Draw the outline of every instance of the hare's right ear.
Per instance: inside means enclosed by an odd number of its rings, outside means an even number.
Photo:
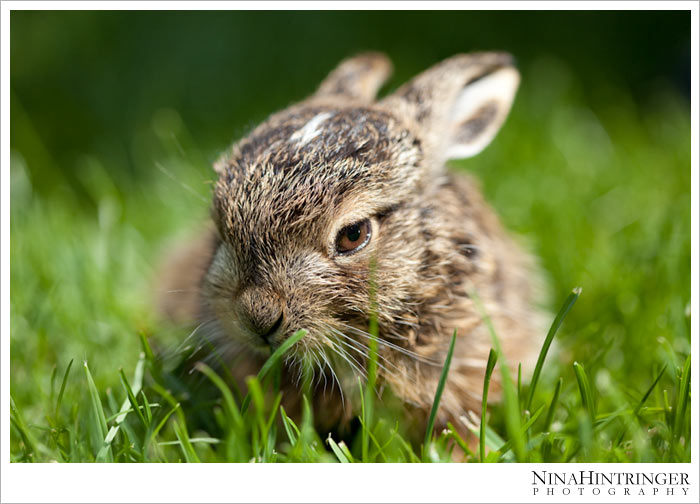
[[[392,66],[388,57],[381,53],[375,52],[368,52],[343,60],[324,80],[313,97],[334,97],[356,101],[365,102],[373,101],[382,84],[388,79],[392,72]]]
[[[495,136],[508,114],[519,83],[519,74],[512,64],[512,57],[505,53],[475,53],[455,56],[444,61],[422,73],[383,100],[391,110],[408,118],[416,123],[426,143],[436,150],[435,155],[444,159],[465,158],[475,155],[485,148]]]

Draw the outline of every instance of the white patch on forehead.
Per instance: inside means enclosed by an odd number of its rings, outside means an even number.
[[[316,115],[301,128],[293,133],[289,138],[290,142],[295,142],[302,145],[308,142],[317,136],[321,132],[320,125],[334,114],[328,112],[324,112]]]

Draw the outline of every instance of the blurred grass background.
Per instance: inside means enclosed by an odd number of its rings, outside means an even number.
[[[546,366],[543,388],[550,391],[557,376],[565,378],[561,401],[571,410],[579,400],[571,361],[583,362],[595,388],[599,409],[611,411],[627,400],[639,399],[664,364],[669,365],[655,393],[656,405],[663,402],[662,389],[673,395],[677,374],[690,350],[689,304],[690,296],[690,16],[688,12],[146,12],[11,12],[11,394],[24,419],[40,432],[54,400],[50,386],[53,367],[61,374],[71,359],[87,360],[100,391],[119,385],[118,369],[132,370],[140,354],[139,332],[145,332],[167,349],[188,333],[162,325],[154,316],[152,277],[165,250],[207,218],[212,162],[220,152],[270,113],[308,95],[341,58],[366,49],[386,51],[396,64],[388,90],[442,59],[458,52],[497,49],[516,55],[523,82],[509,120],[492,145],[476,158],[454,163],[454,168],[476,172],[486,195],[510,229],[521,235],[541,260],[552,296],[548,308],[554,311],[573,286],[583,286],[583,293],[558,337],[561,355]],[[74,372],[69,378],[64,403],[74,421],[86,394],[83,375]],[[22,442],[13,430],[12,453],[19,453]]]

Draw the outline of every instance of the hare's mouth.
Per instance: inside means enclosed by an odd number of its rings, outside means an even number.
[[[271,327],[264,333],[258,335],[261,339],[271,346],[272,346],[275,339],[278,334],[279,333],[283,323],[283,315],[280,315]]]
[[[284,318],[281,314],[276,321],[271,326],[265,327],[251,327],[247,324],[243,324],[241,330],[245,333],[245,337],[249,344],[254,350],[266,353],[273,351],[281,345],[286,338],[286,328],[284,328]]]

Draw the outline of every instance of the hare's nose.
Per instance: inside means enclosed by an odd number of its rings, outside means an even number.
[[[241,294],[237,304],[237,311],[242,325],[258,336],[267,343],[271,343],[270,339],[281,326],[283,322],[284,318],[281,300],[275,294],[257,289],[248,289]]]

